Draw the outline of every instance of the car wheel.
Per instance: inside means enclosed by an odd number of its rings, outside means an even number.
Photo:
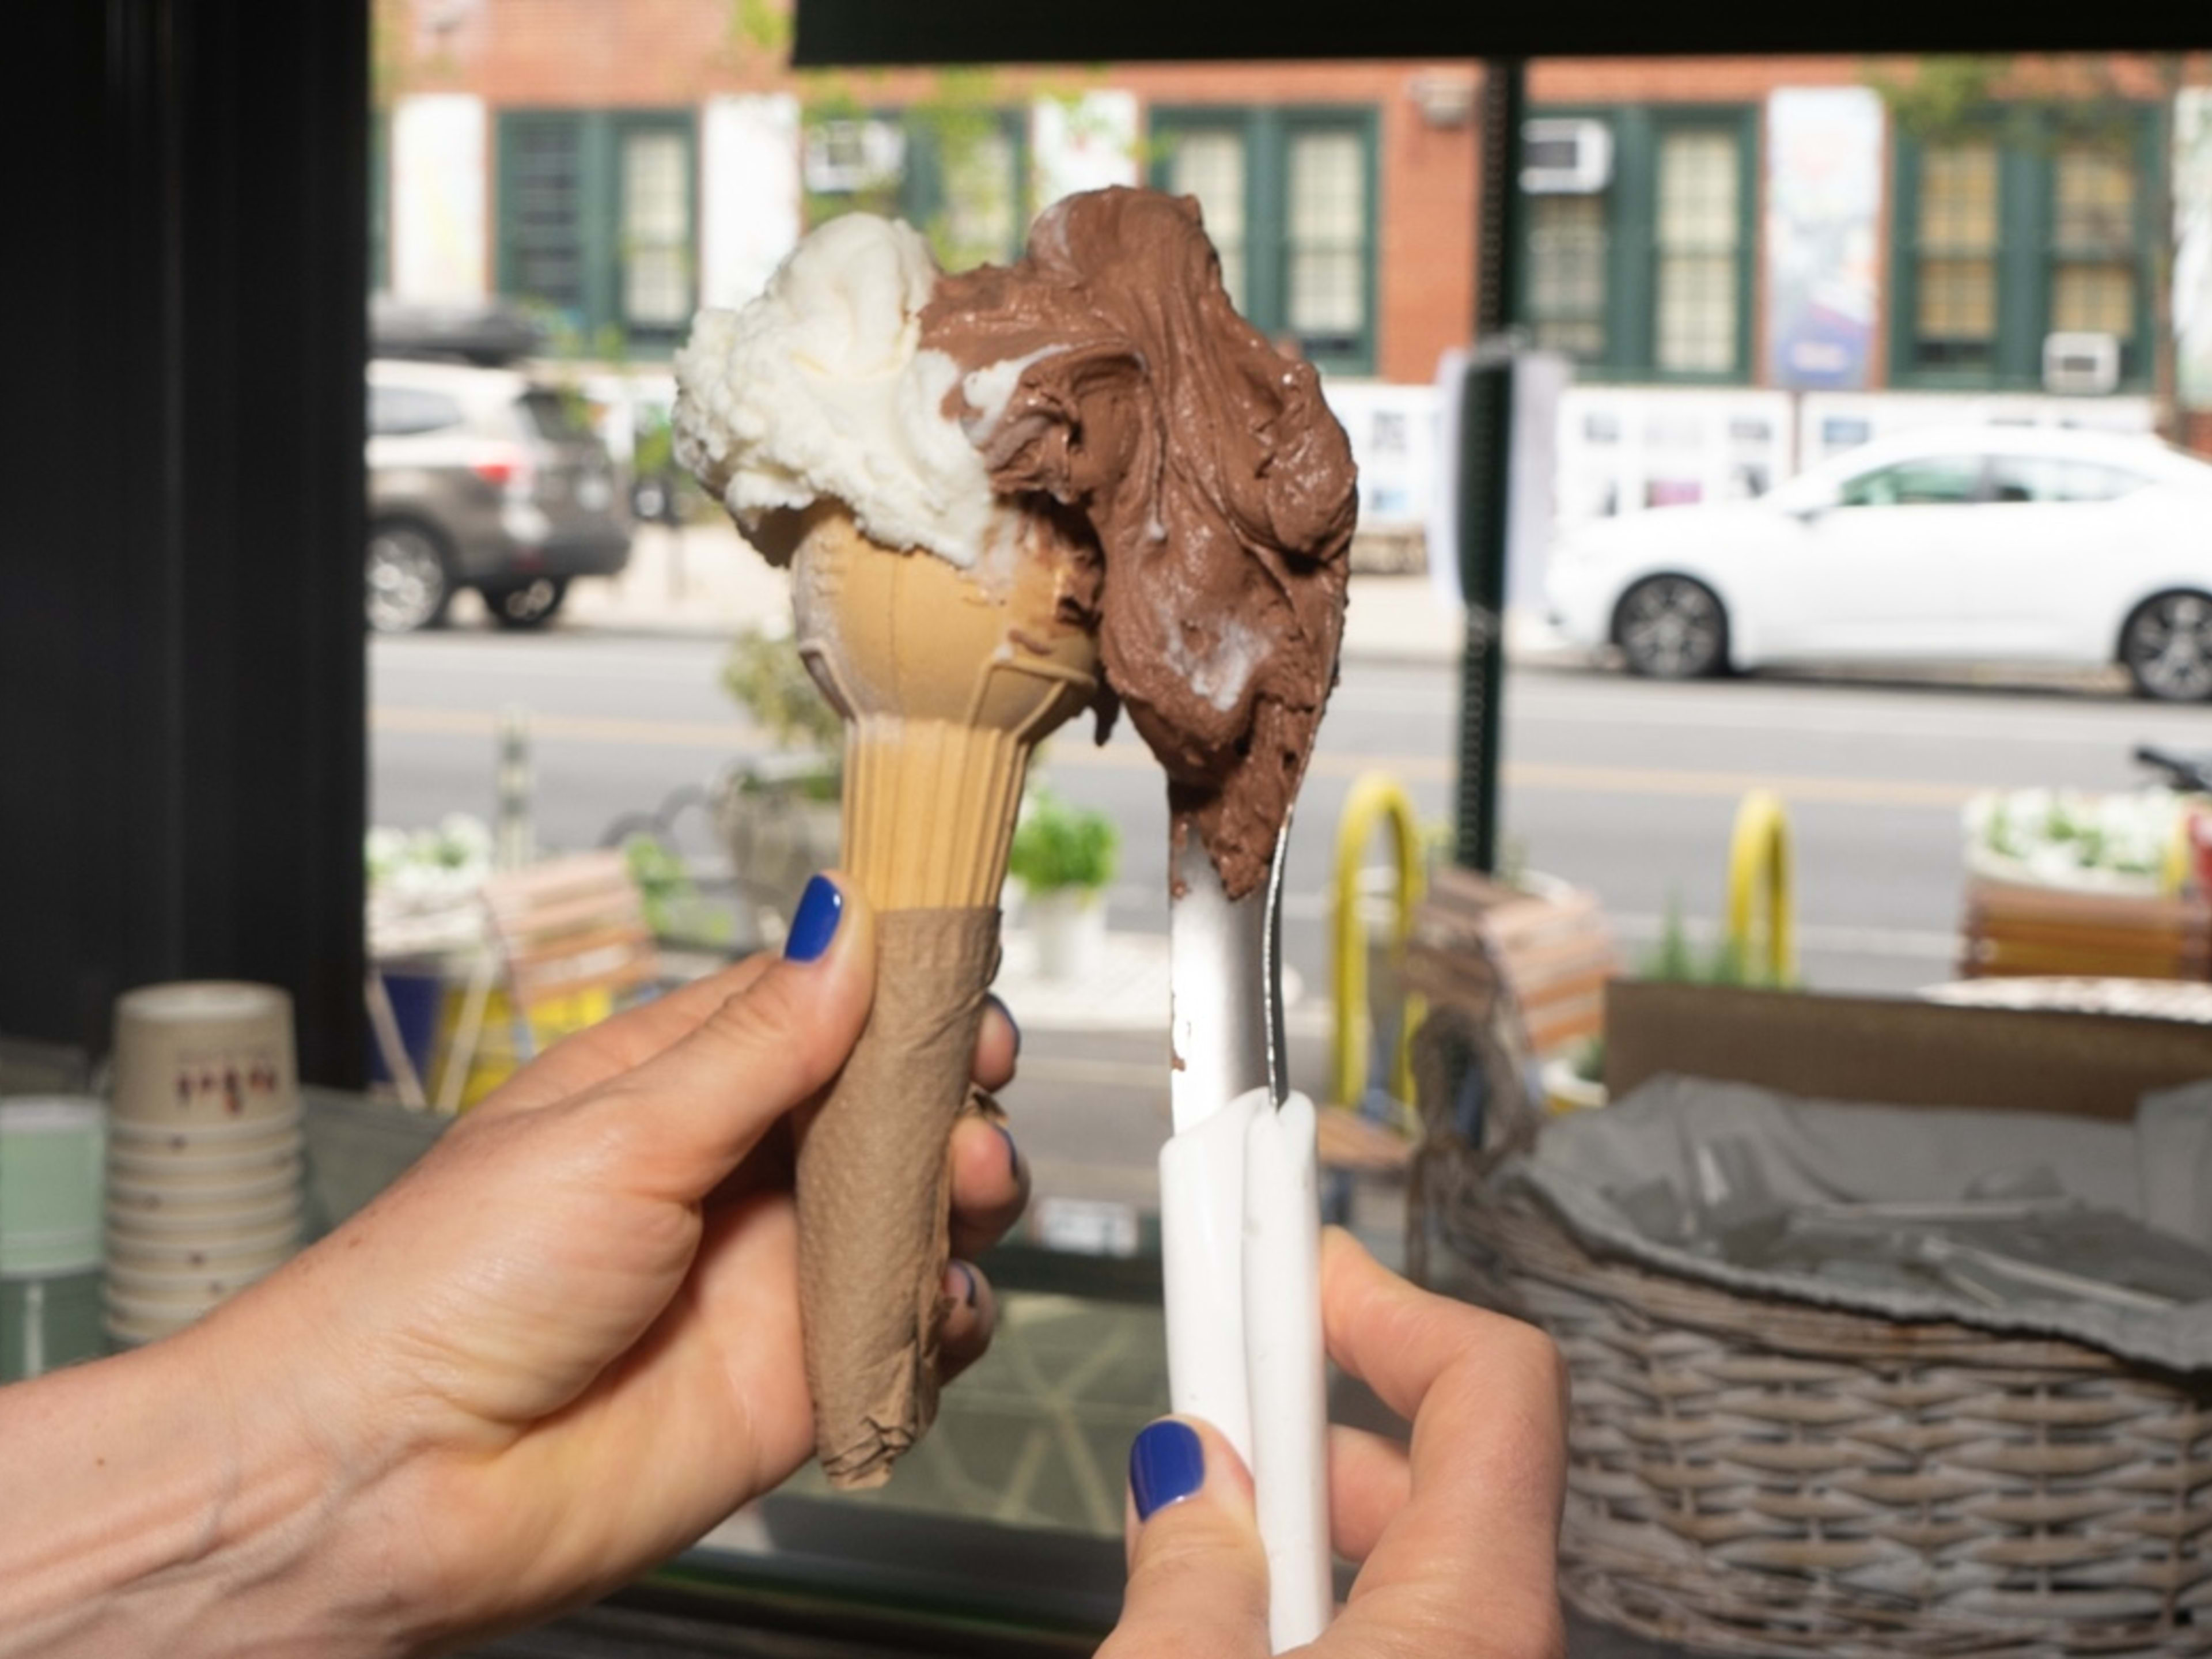
[[[443,620],[453,591],[444,550],[437,538],[423,526],[398,521],[373,526],[368,538],[366,563],[366,612],[368,627],[380,633],[403,633],[434,626]]]
[[[513,586],[486,588],[483,592],[491,615],[501,628],[531,629],[543,625],[557,612],[564,600],[568,586],[566,580],[540,577]]]
[[[1712,675],[1726,668],[1728,655],[1728,630],[1725,608],[1711,589],[1689,578],[1672,575],[1649,578],[1629,588],[1616,609],[1613,635],[1630,670],[1639,675],[1664,679],[1687,679]]]
[[[2138,694],[2164,702],[2200,702],[2212,699],[2212,595],[2184,591],[2160,594],[2147,601],[2132,614],[2122,630],[2119,654]]]

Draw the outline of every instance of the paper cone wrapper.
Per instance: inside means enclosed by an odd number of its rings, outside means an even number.
[[[1073,552],[1039,523],[981,571],[966,571],[932,554],[884,549],[865,539],[842,509],[811,511],[793,562],[799,647],[812,673],[848,721],[843,806],[843,870],[877,911],[878,990],[869,1024],[843,1073],[800,1127],[798,1177],[801,1297],[819,1457],[833,1486],[876,1486],[933,1421],[948,1237],[950,1132],[969,1097],[973,1048],[998,956],[998,898],[1030,756],[1036,741],[1091,702],[1097,687],[1095,640],[1061,614],[1060,592]]]

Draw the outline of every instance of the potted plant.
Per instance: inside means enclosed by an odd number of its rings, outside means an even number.
[[[723,668],[723,688],[770,737],[775,753],[744,758],[726,771],[714,791],[714,814],[732,859],[733,878],[741,891],[780,927],[787,921],[809,878],[836,862],[839,854],[843,726],[842,719],[816,686],[790,637],[754,627],[738,634]]]
[[[1039,976],[1052,981],[1077,980],[1094,972],[1103,956],[1105,927],[1104,891],[1115,874],[1120,832],[1111,818],[1102,812],[1074,805],[1041,787],[1030,790],[1014,831],[1009,858],[1009,875],[1021,885],[1023,921],[1036,941]]]

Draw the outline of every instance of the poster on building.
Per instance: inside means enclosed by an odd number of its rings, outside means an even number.
[[[1771,94],[1767,105],[1766,271],[1768,381],[1777,386],[1808,390],[1856,390],[1868,385],[1876,312],[1877,267],[1883,150],[1883,112],[1878,94],[1869,88],[1784,88]]]
[[[2172,314],[2176,348],[2177,391],[2184,407],[2212,410],[2212,88],[2191,88],[2177,94],[2174,128],[2174,255],[2172,267]]]

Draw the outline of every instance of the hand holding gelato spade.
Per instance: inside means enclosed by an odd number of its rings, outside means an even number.
[[[967,1065],[997,954],[999,893],[1029,754],[1041,738],[1088,706],[1103,733],[1121,705],[1167,770],[1178,840],[1198,835],[1232,899],[1263,884],[1335,674],[1355,495],[1351,453],[1308,365],[1286,361],[1233,311],[1194,202],[1117,188],[1068,198],[1040,216],[1019,263],[947,276],[910,228],[860,215],[832,221],[806,238],[750,306],[701,313],[678,363],[678,452],[769,558],[792,566],[799,649],[848,724],[843,866],[878,912],[879,988],[868,1029],[840,1079],[800,1127],[798,1198],[807,1360],[821,1462],[835,1485],[876,1486],[934,1416],[950,1129],[971,1100]]]

